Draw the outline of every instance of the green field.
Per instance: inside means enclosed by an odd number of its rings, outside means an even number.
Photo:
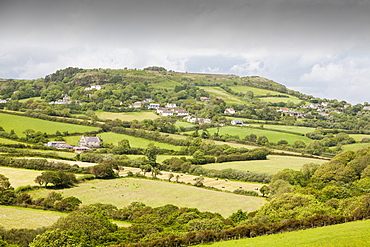
[[[182,84],[178,82],[174,81],[167,80],[167,81],[160,82],[156,83],[152,83],[148,84],[151,85],[149,86],[155,89],[168,89],[172,90],[177,86],[182,86]]]
[[[298,99],[297,97],[286,94],[266,89],[257,88],[248,86],[238,85],[234,85],[236,86],[229,86],[233,91],[241,93],[245,93],[249,91],[253,92],[255,97],[258,96],[276,95],[280,95],[289,96],[287,97],[265,97],[259,98],[261,101],[274,103],[281,102],[286,102],[299,103],[303,100]]]
[[[269,129],[283,131],[293,132],[303,134],[305,134],[316,131],[315,130],[315,128],[308,127],[294,126],[279,125],[263,124],[263,125],[265,129]],[[249,126],[255,127],[259,127],[262,125],[260,124],[249,124]]]
[[[57,130],[61,132],[67,131],[70,133],[77,132],[81,132],[81,133],[85,132],[96,131],[100,129],[96,127],[85,126],[73,124],[64,123],[48,121],[46,120],[38,119],[22,116],[0,113],[0,126],[3,127],[6,132],[10,132],[10,130],[14,130],[17,135],[21,137],[26,136],[22,133],[27,129],[32,129],[32,130],[44,132],[48,134],[54,134]]]
[[[300,140],[306,143],[312,142],[311,141],[311,139],[307,138],[308,137],[293,134],[278,132],[276,132],[272,130],[260,129],[250,128],[246,126],[225,126],[227,127],[223,127],[219,128],[219,133],[220,135],[224,135],[226,134],[234,136],[239,136],[240,139],[244,139],[246,135],[254,134],[258,137],[262,136],[266,136],[270,142],[276,143],[280,140],[286,140],[289,144],[293,144],[295,141]],[[216,128],[209,128],[208,130],[211,135],[213,135],[218,129]],[[186,132],[188,133],[192,133],[193,131],[191,132]]]
[[[202,211],[218,212],[226,217],[240,209],[244,211],[252,211],[261,207],[265,202],[264,198],[243,196],[230,193],[216,191],[203,189],[198,187],[160,181],[144,179],[124,178],[110,180],[95,180],[82,183],[75,187],[56,191],[62,193],[65,197],[74,196],[78,198],[85,204],[101,203],[112,204],[120,208],[128,205],[132,202],[141,201],[149,206],[156,207],[171,204],[181,207],[186,207],[197,208]],[[45,197],[51,190],[42,189],[37,191],[30,192],[34,198]]]
[[[20,142],[4,138],[0,138],[0,143],[5,144],[18,144],[22,142]]]
[[[72,152],[68,152],[56,150],[45,150],[27,149],[20,149],[18,150],[23,150],[34,153],[47,154],[56,155],[63,158],[75,158],[76,154],[77,153]]]
[[[361,142],[363,138],[370,138],[370,135],[360,134],[349,134],[350,137],[354,138],[356,142]]]
[[[351,150],[352,151],[356,151],[360,149],[366,148],[370,146],[370,143],[355,143],[353,144],[343,145],[342,148],[343,151]]]
[[[184,128],[188,127],[192,127],[196,125],[193,124],[188,122],[178,121],[175,123],[175,126],[180,127],[186,127]]]
[[[182,146],[177,146],[169,144],[157,142],[137,137],[135,137],[123,134],[119,134],[111,132],[105,132],[107,133],[102,133],[98,135],[100,136],[105,143],[111,143],[118,146],[118,142],[124,139],[127,139],[132,147],[138,147],[145,148],[149,145],[148,144],[152,143],[156,146],[165,149],[176,150],[180,150]]]
[[[16,188],[20,186],[31,185],[31,186],[35,185],[39,185],[38,184],[34,182],[35,178],[40,175],[41,175],[42,171],[31,170],[27,169],[23,169],[7,167],[0,167],[0,174],[2,174],[6,177],[9,178],[9,183],[10,181],[12,188]]]
[[[272,174],[276,174],[277,172],[287,168],[295,170],[300,170],[304,164],[311,163],[321,164],[327,162],[326,160],[315,159],[311,158],[307,158],[291,156],[287,156],[269,155],[267,160],[238,161],[234,162],[217,163],[204,165],[203,164],[203,168],[220,170],[229,168],[238,170],[254,172]]]
[[[251,247],[264,247],[268,246],[279,247],[350,247],[363,247],[370,246],[370,220],[358,221],[335,225],[303,230],[270,235],[263,236],[238,240],[233,240],[202,245],[196,245],[199,247],[232,247],[236,246]]]
[[[152,120],[158,118],[159,116],[155,114],[155,113],[151,111],[131,112],[114,113],[112,112],[104,112],[96,111],[95,113],[98,117],[99,119],[108,120],[108,119],[113,120],[118,119],[124,121],[131,121],[136,120],[141,121],[146,119],[150,119]]]
[[[223,89],[219,87],[210,87],[200,86],[198,87],[209,93],[211,98],[218,98],[223,100],[228,104],[249,104],[245,101],[244,101],[238,97],[231,94],[227,92]]]
[[[47,211],[34,209],[17,207],[11,206],[0,206],[0,226],[3,226],[5,229],[20,228],[34,229],[46,226],[49,226],[56,222],[60,217],[68,215],[64,213],[52,211]]]
[[[31,100],[34,101],[46,101],[43,99],[40,98],[42,97],[30,97],[32,98],[28,98],[19,100],[19,102],[25,103]]]
[[[157,155],[157,162],[162,163],[164,160],[169,159],[173,157],[177,157],[179,158],[183,157],[188,158],[192,158],[192,156],[180,155],[181,156],[171,155]],[[145,156],[143,155],[125,155],[127,156],[131,159],[135,159],[140,158]]]

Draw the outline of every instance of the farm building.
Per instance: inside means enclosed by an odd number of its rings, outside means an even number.
[[[226,108],[224,112],[226,114],[235,114],[235,110],[232,108]]]
[[[102,147],[101,146],[101,141],[99,137],[92,137],[82,136],[80,140],[79,141],[78,145],[81,147],[98,148]]]

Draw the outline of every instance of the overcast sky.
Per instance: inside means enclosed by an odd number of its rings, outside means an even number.
[[[154,65],[177,71],[229,74],[235,74],[240,76],[257,75],[268,78],[300,92],[323,98],[343,100],[353,103],[370,102],[370,0],[181,0],[65,0],[61,1],[43,0],[0,0],[0,78],[18,78],[33,79],[43,77],[60,69],[68,67],[93,68],[143,68]]]

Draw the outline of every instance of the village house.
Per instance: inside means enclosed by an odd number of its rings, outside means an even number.
[[[58,149],[71,149],[74,147],[68,144],[64,141],[51,141],[45,144],[44,145],[48,147],[52,147]]]
[[[370,110],[370,106],[365,106],[364,105],[363,110]]]
[[[7,103],[7,100],[0,99],[0,103]]]
[[[236,120],[232,120],[231,123],[233,125],[243,125],[243,123],[244,125],[243,120],[234,119]]]
[[[92,90],[96,89],[94,90],[101,90],[101,86],[99,85],[95,85],[85,88],[86,91]]]
[[[224,112],[226,114],[235,114],[235,110],[232,108],[226,108]]]
[[[150,98],[146,98],[148,99],[144,99],[143,102],[144,103],[148,103],[152,102],[152,99]]]
[[[189,115],[189,112],[184,110],[185,109],[177,108],[166,108],[161,107],[157,108],[156,112],[162,116],[171,116],[175,115],[180,116],[184,116]]]
[[[203,101],[210,101],[211,99],[207,97],[200,97],[200,100]]]
[[[92,137],[82,136],[78,143],[79,146],[81,147],[96,148],[100,148],[101,146],[101,142],[100,138],[96,136],[94,137]]]
[[[166,103],[168,104],[164,107],[169,108],[175,108],[178,106],[176,104],[172,103]]]
[[[156,109],[160,107],[160,104],[156,103],[151,103],[148,105],[148,109]]]

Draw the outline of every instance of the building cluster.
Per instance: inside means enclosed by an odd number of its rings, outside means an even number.
[[[92,137],[86,136],[83,135],[79,141],[77,146],[73,146],[69,144],[68,144],[64,141],[51,141],[45,144],[45,146],[50,147],[52,147],[58,149],[63,149],[74,150],[74,152],[79,153],[83,153],[81,152],[87,151],[93,148],[100,148],[102,143],[101,139],[100,138],[96,136]]]
[[[103,88],[99,85],[93,85],[84,89],[87,91],[96,90],[100,90]]]
[[[70,104],[74,102],[74,103],[78,103],[78,101],[72,101],[70,97],[68,95],[64,95],[62,99],[55,101],[49,102],[49,104]]]

